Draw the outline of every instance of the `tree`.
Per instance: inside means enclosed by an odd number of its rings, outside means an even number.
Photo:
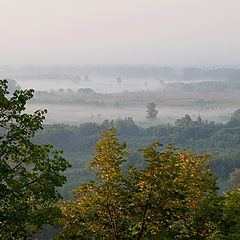
[[[60,222],[64,232],[58,234],[57,239],[175,239],[206,239],[213,234],[217,227],[217,223],[218,219],[216,210],[218,206],[219,198],[216,193],[217,189],[216,184],[216,177],[211,173],[206,164],[208,156],[204,155],[198,156],[189,151],[180,151],[170,144],[165,150],[159,150],[163,146],[159,143],[155,142],[145,149],[142,150],[143,156],[147,163],[147,167],[141,170],[130,167],[126,170],[121,170],[121,164],[126,161],[126,144],[118,142],[116,130],[111,130],[101,134],[102,137],[97,144],[91,166],[96,176],[96,179],[80,186],[77,190],[73,191],[76,200],[68,201],[62,204],[62,210],[65,217],[65,221]]]
[[[158,113],[158,111],[156,109],[156,104],[152,102],[150,103],[148,103],[147,106],[147,116],[145,116],[149,119],[156,119],[156,117]]]
[[[193,122],[190,116],[188,115],[190,114],[186,114],[183,118],[177,119],[175,123],[176,126],[183,126],[187,127],[191,125]]]
[[[8,83],[8,90],[11,95],[15,90],[20,90],[20,87],[16,81],[12,79],[7,79]]]
[[[55,187],[61,187],[67,179],[60,173],[70,166],[66,160],[61,155],[62,152],[57,150],[52,151],[52,146],[47,144],[41,145],[33,144],[32,139],[36,132],[41,129],[46,110],[38,110],[32,114],[27,114],[25,111],[27,101],[33,97],[33,90],[16,90],[11,97],[8,95],[7,80],[0,80],[0,239],[30,239],[31,233],[38,230],[45,224],[53,225],[55,218],[59,217],[61,213],[55,203],[62,197]]]
[[[118,79],[116,79],[118,84],[120,84],[122,81],[123,80],[119,77],[116,78]]]
[[[203,123],[203,121],[201,117],[199,116],[198,115],[197,122],[198,126],[201,126]]]
[[[239,209],[240,203],[240,189],[238,188],[232,188],[232,189],[225,193],[225,198],[223,202],[223,205],[221,209],[222,213],[219,230],[217,233],[217,238],[213,238],[215,239],[230,240],[235,240],[240,239],[240,207]]]
[[[240,184],[240,170],[239,168],[235,168],[235,169],[234,171],[230,173],[230,177],[228,181],[230,183],[234,186],[239,186]]]
[[[236,110],[233,114],[232,120],[233,119],[237,121],[240,121],[240,109]]]
[[[234,125],[238,126],[240,122],[240,109],[236,110],[233,114],[233,115],[228,123],[229,125],[233,125],[234,127]]]

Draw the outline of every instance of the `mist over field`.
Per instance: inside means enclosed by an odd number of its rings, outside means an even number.
[[[53,79],[44,79],[22,80],[18,80],[19,85],[24,89],[27,88],[34,88],[35,90],[46,91],[53,91],[57,92],[61,88],[65,89],[65,90],[69,89],[75,93],[80,88],[89,88],[93,89],[96,93],[117,93],[127,91],[131,92],[138,91],[147,91],[154,90],[158,89],[159,90],[163,88],[163,84],[159,81],[154,79],[135,79],[131,78],[121,79],[121,83],[117,83],[117,77],[115,78],[91,76],[91,78],[87,77],[87,80],[83,78],[83,81],[80,77],[80,80],[74,80],[64,79],[59,80]]]
[[[45,123],[58,123],[77,124],[85,122],[101,122],[106,119],[114,119],[130,117],[141,124],[147,122],[154,125],[158,124],[169,123],[173,124],[177,119],[182,117],[186,114],[190,115],[193,120],[200,116],[207,121],[226,122],[231,118],[233,112],[239,107],[240,80],[240,70],[236,68],[212,67],[214,68],[183,68],[144,66],[137,66],[133,67],[129,66],[91,66],[87,67],[75,66],[56,67],[46,66],[24,66],[16,67],[0,66],[3,78],[8,76],[9,79],[14,79],[21,89],[26,89],[33,88],[35,91],[34,99],[28,104],[28,111],[46,108],[48,112]],[[154,121],[147,121],[146,116],[146,105],[150,102],[154,102],[158,111],[158,115]]]
[[[48,111],[45,122],[46,124],[63,123],[72,125],[76,125],[87,122],[93,122],[102,123],[106,119],[110,120],[115,119],[122,119],[130,117],[139,124],[143,122],[148,122],[148,125],[166,124],[169,123],[174,124],[177,119],[189,114],[193,120],[196,120],[199,115],[205,120],[219,122],[225,122],[229,121],[232,116],[233,112],[237,109],[236,107],[220,109],[220,108],[209,110],[198,109],[194,108],[180,107],[157,107],[158,113],[157,119],[153,121],[147,121],[146,114],[146,107],[129,107],[125,108],[103,107],[88,106],[78,105],[58,105],[44,104],[40,105],[36,104],[32,104],[27,107],[27,112],[32,112],[38,109],[47,109]]]

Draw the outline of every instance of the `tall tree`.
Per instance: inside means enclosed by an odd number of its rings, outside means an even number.
[[[149,119],[156,119],[158,112],[156,109],[156,104],[152,102],[150,103],[148,103],[147,106],[147,116],[145,116]]]
[[[96,175],[96,179],[87,184],[81,185],[78,189],[74,191],[75,199],[62,204],[62,209],[65,216],[65,221],[61,223],[64,231],[58,235],[56,239],[170,239],[206,239],[216,230],[217,226],[215,221],[216,217],[219,198],[216,193],[217,189],[216,184],[216,178],[211,173],[206,164],[208,157],[207,155],[198,156],[189,151],[180,151],[170,144],[166,149],[161,150],[162,145],[157,142],[142,150],[145,159],[147,163],[147,167],[139,171],[132,167],[124,171],[121,168],[121,164],[125,161],[126,151],[126,144],[118,142],[115,129],[101,135],[102,137],[95,148],[96,152],[92,161],[91,166]]]
[[[32,142],[35,132],[42,128],[44,117],[46,110],[39,110],[31,114],[25,113],[27,101],[33,97],[33,90],[16,90],[11,97],[8,95],[7,80],[0,80],[0,239],[30,239],[31,233],[41,228],[43,224],[53,224],[55,218],[59,217],[61,213],[55,203],[62,197],[55,187],[61,187],[67,179],[60,173],[70,166],[66,160],[61,155],[62,152],[57,150],[52,151],[52,145],[37,145]]]

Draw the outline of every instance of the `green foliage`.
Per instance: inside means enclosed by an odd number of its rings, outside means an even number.
[[[240,189],[238,188],[234,188],[225,193],[225,197],[221,211],[222,211],[222,216],[221,218],[219,230],[218,230],[215,238],[213,239],[230,240],[236,240],[240,239],[240,207],[239,209],[240,203]]]
[[[93,160],[91,162],[91,167],[96,176],[95,180],[81,186],[74,191],[75,199],[62,204],[62,210],[65,217],[65,221],[61,223],[64,231],[58,235],[56,239],[206,239],[213,234],[217,227],[217,222],[218,218],[216,210],[218,206],[219,198],[216,194],[217,189],[216,184],[216,178],[207,167],[208,156],[204,155],[198,156],[187,150],[180,151],[170,144],[165,150],[160,150],[162,147],[161,143],[155,142],[148,147],[142,150],[144,158],[146,162],[146,167],[141,170],[131,167],[123,171],[120,165],[126,161],[126,144],[118,141],[115,130],[111,130],[108,132],[101,134],[102,137],[97,144]]]
[[[155,119],[158,113],[158,111],[156,109],[156,104],[152,102],[150,103],[148,103],[147,106],[147,116],[145,116],[149,119]]]
[[[110,128],[114,128],[118,129],[119,132],[121,132],[121,134],[129,134],[127,135],[135,134],[139,130],[138,126],[134,123],[133,119],[129,117],[130,118],[120,119],[120,118],[113,121],[104,120],[104,121],[101,125],[102,130],[106,131]]]
[[[228,181],[230,183],[234,186],[239,186],[240,184],[240,169],[238,168],[237,168],[232,172],[230,173],[230,177]]]
[[[236,110],[233,114],[233,115],[230,121],[231,122],[235,122],[233,121],[238,122],[240,121],[240,109]]]
[[[34,144],[32,141],[36,131],[42,128],[42,124],[46,110],[39,110],[31,114],[25,113],[27,101],[33,97],[33,90],[16,90],[11,97],[8,97],[7,80],[0,80],[0,239],[30,239],[30,235],[41,228],[43,224],[48,224],[53,225],[56,218],[62,215],[55,203],[62,197],[55,187],[60,187],[66,182],[66,178],[60,173],[70,166],[68,162],[61,156],[62,152],[57,150],[52,151],[52,146],[47,144],[41,145]]]
[[[105,131],[110,127],[117,127],[119,134],[119,140],[128,142],[127,149],[130,153],[127,159],[134,160],[130,163],[138,169],[144,168],[145,164],[140,157],[132,158],[131,154],[138,151],[139,148],[144,148],[154,141],[158,141],[164,144],[171,142],[175,142],[180,149],[188,148],[197,154],[210,153],[212,157],[209,164],[215,174],[219,175],[218,183],[220,183],[221,191],[225,191],[228,187],[227,181],[231,172],[236,168],[240,168],[240,127],[239,123],[234,125],[228,123],[226,124],[208,122],[199,118],[198,121],[191,121],[191,124],[187,126],[180,126],[162,125],[146,128],[141,128],[134,123],[130,117],[125,119],[119,119],[110,121],[106,120],[101,124],[92,123],[82,124],[78,126],[73,126],[58,124],[44,126],[43,130],[36,134],[34,142],[39,144],[48,142],[60,149],[64,149],[64,156],[71,161],[73,167],[65,172],[69,180],[67,184],[67,189],[69,190],[78,186],[83,183],[85,183],[92,178],[91,172],[86,171],[88,166],[95,143],[99,140],[98,132]],[[129,165],[129,161],[123,165]]]
[[[12,79],[7,79],[8,83],[8,90],[10,94],[13,94],[15,90],[20,90],[20,87],[16,81]]]
[[[185,117],[181,118],[182,119],[177,119],[175,123],[177,127],[178,126],[187,126],[191,125],[192,121],[191,117],[187,114],[186,113]]]

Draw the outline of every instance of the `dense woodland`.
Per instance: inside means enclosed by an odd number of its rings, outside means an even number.
[[[90,123],[81,124],[80,126],[72,126],[60,124],[52,125],[45,125],[42,131],[37,134],[35,140],[38,143],[48,142],[57,148],[64,150],[64,156],[72,163],[72,168],[66,171],[68,181],[65,187],[68,190],[75,187],[91,178],[91,174],[88,167],[89,161],[92,157],[94,147],[99,138],[99,133],[113,127],[120,133],[119,140],[127,142],[129,164],[133,165],[140,169],[144,166],[144,162],[138,149],[148,146],[152,141],[158,141],[165,145],[171,143],[175,143],[177,147],[182,149],[187,148],[199,154],[207,153],[211,155],[209,162],[213,172],[220,176],[219,183],[224,191],[227,186],[227,182],[230,173],[236,168],[240,168],[240,120],[238,117],[238,112],[236,112],[233,118],[227,124],[217,124],[214,122],[203,121],[200,116],[197,121],[192,121],[189,115],[177,120],[175,125],[162,125],[146,128],[142,128],[136,125],[131,118],[113,120],[111,121],[105,120],[102,124]]]

